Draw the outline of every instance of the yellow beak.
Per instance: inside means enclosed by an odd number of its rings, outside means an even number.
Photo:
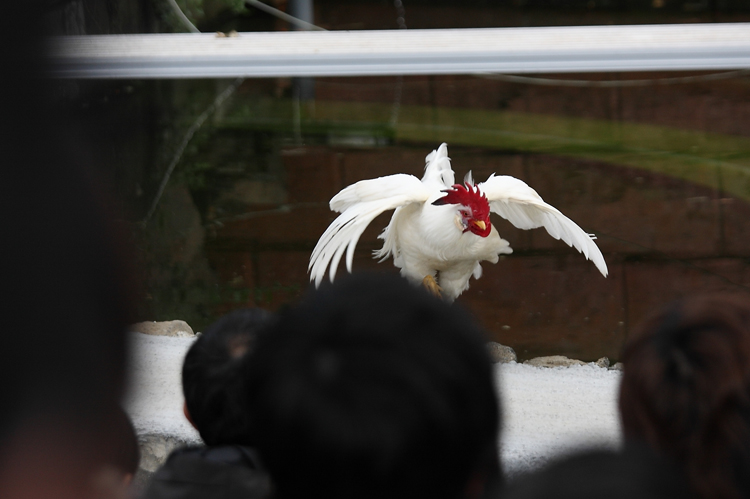
[[[472,222],[482,230],[484,230],[486,229],[486,225],[484,221],[478,220],[476,220]]]

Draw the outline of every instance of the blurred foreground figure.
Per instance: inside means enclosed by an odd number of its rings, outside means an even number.
[[[697,498],[731,498],[750,497],[750,299],[746,296],[715,295],[683,299],[665,308],[644,322],[626,343],[622,359],[625,367],[620,396],[620,408],[625,439],[644,442],[660,454],[674,460],[679,466]]]
[[[155,473],[144,499],[257,499],[269,497],[270,489],[267,474],[261,468],[255,453],[250,427],[250,413],[245,396],[245,383],[242,368],[254,346],[258,333],[273,316],[263,309],[241,309],[227,314],[213,324],[193,343],[185,357],[182,373],[182,382],[185,399],[184,413],[200,434],[205,446],[178,449],[171,454],[164,466]]]
[[[93,487],[99,493],[94,497],[129,497],[131,490],[131,485],[139,466],[140,458],[140,450],[137,435],[131,420],[125,411],[119,406],[114,406],[105,417],[110,423],[113,435],[109,443],[111,452],[108,452],[108,459],[100,463],[92,481]]]
[[[133,321],[124,284],[127,273],[118,254],[123,245],[117,243],[103,213],[100,195],[86,170],[94,163],[86,157],[87,145],[69,137],[70,125],[57,117],[47,104],[48,90],[40,68],[42,35],[26,36],[28,30],[39,26],[41,1],[6,2],[0,21],[0,61],[4,76],[0,82],[0,208],[2,215],[2,243],[0,247],[0,316],[3,322],[0,356],[0,494],[3,499],[117,497],[119,483],[95,484],[102,463],[111,461],[117,440],[117,426],[107,411],[118,403],[124,389],[125,345],[125,325]]]
[[[628,446],[621,453],[608,450],[595,450],[587,451],[560,459],[541,470],[518,478],[501,497],[505,499],[666,499],[690,497],[676,470],[669,464],[657,458],[648,448]]]
[[[276,324],[261,338],[249,368],[249,395],[260,454],[269,470],[279,499],[445,498],[450,499],[479,497],[498,480],[497,444],[499,412],[493,382],[492,370],[482,334],[465,314],[395,276],[359,274],[342,280],[311,294],[297,307],[282,312]]]

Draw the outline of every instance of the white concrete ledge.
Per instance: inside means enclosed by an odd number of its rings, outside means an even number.
[[[497,384],[503,407],[503,427],[501,433],[501,458],[505,470],[510,475],[538,467],[551,458],[581,448],[593,446],[617,447],[621,440],[617,401],[621,372],[598,367],[592,364],[555,368],[547,368],[512,363],[496,365]],[[194,339],[131,333],[131,389],[126,401],[126,409],[132,418],[139,437],[144,458],[140,466],[147,472],[154,472],[174,447],[186,444],[198,444],[201,439],[182,414],[183,399],[180,378],[183,359]]]
[[[213,34],[173,34],[78,36],[51,39],[51,76],[65,78],[197,78],[327,76],[500,73],[544,73],[670,70],[718,70],[750,68],[750,23],[698,24],[470,29],[286,32],[256,32],[221,38]]]

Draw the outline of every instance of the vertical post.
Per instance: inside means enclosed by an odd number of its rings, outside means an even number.
[[[293,16],[314,25],[314,15],[313,0],[289,0],[289,13]],[[315,82],[313,78],[309,77],[293,78],[293,88],[294,96],[301,101],[307,101],[314,100],[315,94]],[[295,30],[299,30],[302,28],[294,27]]]
[[[311,24],[314,24],[313,0],[289,0],[289,5],[290,15]],[[300,29],[299,27],[294,29]]]

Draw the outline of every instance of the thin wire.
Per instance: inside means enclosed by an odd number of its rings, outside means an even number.
[[[172,8],[174,12],[180,20],[190,32],[197,33],[201,33],[195,26],[188,18],[176,2],[176,0],[167,0],[167,2]]]
[[[686,84],[707,81],[712,81],[735,78],[750,75],[750,70],[745,69],[704,75],[668,78],[628,80],[613,80],[603,81],[558,79],[522,76],[496,73],[492,74],[476,74],[481,78],[511,82],[544,86],[587,87],[613,88],[622,87],[640,87],[644,86]],[[305,30],[318,31],[328,31],[324,28],[304,21],[272,7],[257,0],[245,0],[246,8],[251,6]],[[398,75],[395,100],[390,121],[393,126],[397,122],[400,111],[400,104],[403,85],[403,75]],[[189,31],[196,33],[200,32],[190,21],[174,0],[166,0]],[[396,21],[399,29],[407,29],[405,21],[405,12],[402,0],[393,0],[397,13]]]
[[[750,290],[750,286],[733,281],[729,278],[723,275],[695,264],[688,260],[672,256],[663,251],[656,250],[652,248],[630,240],[621,238],[601,231],[595,228],[591,228],[598,236],[611,239],[629,244],[639,248],[647,250],[663,258],[668,261],[679,263],[687,267],[718,278],[729,284],[746,290]]]
[[[188,144],[196,132],[210,115],[242,84],[245,78],[237,78],[234,82],[225,89],[192,124],[184,136],[171,161],[160,184],[154,199],[149,210],[141,223],[144,226],[148,223],[155,211],[166,187],[175,168],[182,156]]]
[[[547,86],[586,87],[635,87],[659,85],[667,85],[684,84],[735,78],[750,75],[750,69],[739,70],[703,75],[680,77],[650,79],[597,81],[591,80],[574,80],[531,77],[503,74],[477,74],[478,77],[488,79],[527,84]]]
[[[263,217],[270,215],[289,213],[294,210],[298,209],[320,207],[328,207],[328,202],[299,202],[301,203],[284,204],[272,209],[247,212],[236,215],[213,219],[203,225],[206,228],[210,228],[214,226],[223,227],[226,223]]]
[[[244,82],[245,78],[241,77],[236,79],[222,92],[215,99],[193,123],[187,131],[176,151],[166,171],[148,211],[141,224],[145,227],[153,216],[161,198],[175,168],[182,156],[187,146],[194,135],[203,124],[208,117]],[[192,32],[201,33],[190,21],[176,2],[176,0],[167,0],[170,5],[189,30]]]
[[[292,103],[293,107],[293,124],[294,140],[297,145],[302,145],[301,117],[301,102],[300,91],[299,86],[296,85],[294,86]]]
[[[178,163],[191,139],[209,116],[244,82],[245,78],[239,77],[216,98],[193,123],[187,131],[176,151],[167,169],[149,209],[141,224],[146,226],[154,214],[165,189]],[[248,0],[244,3],[251,6],[308,30],[326,31],[325,29],[303,21],[255,0]],[[200,32],[188,19],[175,0],[167,0],[170,5],[178,16],[192,32]]]
[[[398,75],[396,85],[394,99],[389,124],[391,127],[395,127],[398,121],[400,111],[404,82],[403,75]],[[405,22],[405,11],[402,0],[394,0],[394,6],[396,9],[397,17],[396,21],[399,29],[407,29],[407,26]]]
[[[706,75],[666,78],[629,80],[613,80],[603,81],[558,79],[522,76],[496,73],[476,74],[477,77],[488,79],[519,83],[547,86],[590,87],[629,87],[682,84],[735,78],[750,75],[750,69],[743,69]],[[256,8],[305,29],[327,31],[325,29],[292,16],[256,0],[247,0],[245,4]],[[403,75],[398,75],[394,104],[389,122],[392,126],[396,124],[400,111],[400,105],[403,88]],[[399,29],[407,29],[405,18],[405,11],[402,0],[394,0],[397,16],[396,21]]]
[[[327,31],[326,29],[297,18],[277,9],[274,8],[257,0],[248,0],[244,3],[246,7],[251,6],[266,13],[276,17],[301,28],[304,30],[313,31]]]

